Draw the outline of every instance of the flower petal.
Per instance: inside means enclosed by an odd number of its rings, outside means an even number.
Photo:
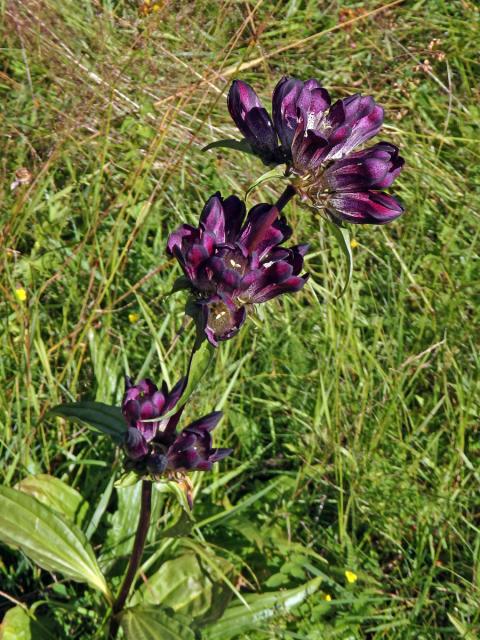
[[[148,445],[144,437],[140,431],[133,427],[129,427],[127,433],[125,441],[125,449],[128,456],[129,457],[134,460],[137,460],[144,457],[148,453],[149,449]]]
[[[236,241],[245,217],[246,211],[245,203],[236,196],[233,195],[228,197],[224,200],[223,205],[225,220],[225,234],[227,243],[232,243]]]
[[[246,222],[242,230],[239,242],[249,253],[256,252],[261,256],[272,247],[282,242],[285,236],[283,230],[274,224],[277,220],[279,216],[279,212],[276,207],[268,204],[259,204],[252,208],[248,213]],[[290,232],[290,228],[284,223],[285,233]]]
[[[332,190],[341,191],[359,191],[371,189],[380,189],[389,187],[401,170],[405,161],[398,155],[398,148],[387,143],[379,143],[373,147],[354,153],[350,153],[343,159],[334,161],[324,174],[325,181]]]
[[[302,289],[308,279],[308,275],[306,274],[302,276],[292,276],[281,283],[280,284],[274,283],[264,288],[257,293],[251,301],[255,303],[263,303],[285,293],[293,293]]]
[[[317,129],[319,126],[325,112],[330,107],[330,97],[327,90],[323,88],[316,80],[312,79],[305,82],[297,101],[297,107],[298,111],[305,123],[306,129]]]
[[[305,130],[305,123],[303,119],[300,119],[292,144],[292,149],[293,165],[298,172],[303,173],[314,171],[320,166],[329,150],[329,142],[323,134],[313,130]]]
[[[185,388],[187,381],[187,377],[182,377],[174,386],[168,394],[166,398],[165,411],[166,412],[170,411],[178,402]]]
[[[218,448],[216,449],[211,449],[211,454],[208,459],[209,463],[214,463],[223,459],[229,455],[233,452],[233,449],[229,448]]]
[[[363,96],[358,93],[342,100],[337,101],[332,107],[327,115],[326,120],[334,133],[338,128],[348,126],[351,130],[350,134],[341,142],[337,141],[333,145],[333,140],[330,135],[332,140],[331,149],[327,157],[332,158],[343,157],[353,149],[376,135],[379,131],[383,123],[384,109],[376,104],[374,100],[371,96]]]
[[[288,279],[293,274],[293,266],[284,261],[274,263],[270,266],[262,270],[260,275],[248,274],[244,279],[243,287],[247,287],[243,296],[250,302],[262,302],[262,291],[274,285],[280,284]]]
[[[191,423],[187,428],[189,430],[205,431],[210,432],[215,428],[223,416],[223,412],[219,411],[215,411]]]
[[[257,150],[266,160],[275,156],[277,149],[277,143],[275,131],[270,118],[252,87],[243,81],[235,80],[231,86],[227,98],[227,105],[231,116],[238,128],[255,150]]]
[[[303,81],[292,78],[284,77],[278,83],[273,91],[272,100],[272,115],[275,128],[277,133],[284,148],[289,151],[297,125],[297,101],[303,86]]]
[[[206,231],[210,232],[215,239],[216,243],[221,243],[225,242],[225,218],[222,200],[219,192],[209,198],[202,211],[200,218],[200,223]]]
[[[367,191],[366,192],[350,193],[337,193],[332,195],[328,202],[328,210],[333,216],[352,223],[361,224],[385,224],[397,218],[404,212],[404,207],[393,197],[383,192]]]

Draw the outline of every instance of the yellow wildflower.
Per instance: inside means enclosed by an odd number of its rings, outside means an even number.
[[[330,594],[325,594],[324,596],[324,600],[328,602],[329,602],[333,599],[332,598]]]
[[[25,302],[27,298],[27,294],[26,290],[22,287],[18,287],[15,292],[16,297],[18,301],[23,302]]]
[[[350,241],[350,245],[352,249],[354,249],[359,246],[359,243],[354,239],[353,239]]]
[[[358,578],[357,574],[354,573],[354,572],[347,570],[345,572],[345,576],[348,582],[348,583],[352,584],[356,582]]]
[[[131,313],[129,313],[128,318],[128,319],[131,324],[135,324],[139,319],[140,317],[138,313],[134,312]]]

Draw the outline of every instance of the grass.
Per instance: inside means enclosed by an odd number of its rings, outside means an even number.
[[[47,472],[69,481],[95,506],[117,459],[109,444],[72,425],[45,415],[57,402],[81,398],[120,402],[124,373],[175,382],[186,367],[188,333],[168,352],[183,317],[182,295],[167,296],[178,270],[164,253],[167,234],[181,222],[196,220],[203,202],[213,191],[242,194],[263,170],[257,161],[230,151],[201,153],[201,147],[213,140],[236,135],[225,107],[225,93],[231,79],[239,76],[255,85],[266,101],[280,74],[318,78],[337,97],[356,91],[372,94],[386,109],[385,138],[399,145],[408,163],[396,190],[406,205],[406,215],[386,228],[354,227],[354,279],[345,296],[339,299],[346,268],[329,228],[296,202],[286,208],[298,241],[309,239],[313,247],[307,264],[313,280],[302,294],[269,304],[257,323],[250,323],[236,340],[221,346],[214,367],[189,409],[192,416],[217,406],[226,412],[216,439],[235,453],[211,474],[195,477],[197,523],[192,539],[215,550],[235,565],[242,592],[295,587],[315,576],[323,576],[322,589],[287,616],[279,616],[244,638],[472,639],[480,635],[479,368],[479,205],[478,7],[468,0],[405,0],[378,11],[381,2],[245,1],[160,2],[158,11],[142,16],[133,0],[1,2],[4,21],[0,70],[1,114],[0,349],[0,445],[3,483],[12,485],[29,473]],[[40,592],[49,599],[51,578],[3,546],[0,567],[2,591],[27,602]],[[276,198],[277,186],[274,182],[252,193],[251,202]],[[10,191],[15,172],[23,166],[31,172],[31,182]],[[68,630],[72,637],[86,637],[72,611]],[[359,580],[348,585],[344,570],[355,571]],[[68,593],[83,602],[78,584]],[[18,300],[18,287],[26,290],[26,301]]]

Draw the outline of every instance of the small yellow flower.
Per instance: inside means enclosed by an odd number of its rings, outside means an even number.
[[[325,594],[324,596],[324,600],[328,602],[329,602],[333,599],[332,598],[330,594]]]
[[[22,287],[18,287],[15,292],[16,297],[18,301],[23,302],[25,302],[27,298],[27,294],[26,290]]]
[[[138,321],[140,317],[138,313],[132,312],[133,313],[129,313],[128,318],[128,319],[131,324],[135,324]]]
[[[160,10],[160,6],[157,4],[155,4],[152,9],[154,13],[155,12],[158,12]]]
[[[356,582],[358,578],[357,574],[354,573],[354,572],[347,570],[345,572],[345,576],[348,582],[348,583],[352,584]]]
[[[352,249],[354,249],[359,246],[359,243],[354,239],[353,239],[350,241],[350,245]]]

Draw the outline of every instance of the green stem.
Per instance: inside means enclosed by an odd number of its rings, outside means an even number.
[[[127,571],[123,582],[117,597],[112,607],[112,616],[109,633],[110,640],[115,638],[119,627],[118,614],[122,611],[128,596],[142,558],[147,534],[149,529],[151,510],[152,482],[148,480],[142,480],[141,506],[139,519],[133,547]]]

